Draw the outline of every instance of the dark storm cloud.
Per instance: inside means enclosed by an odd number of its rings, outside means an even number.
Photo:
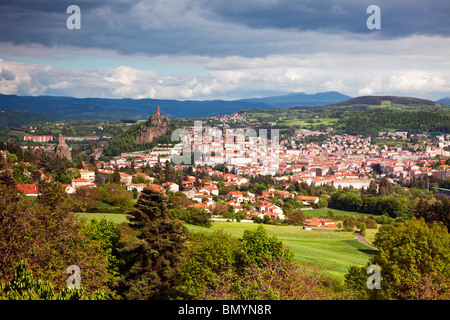
[[[366,28],[366,19],[370,16],[365,12],[368,6],[374,4],[381,8],[382,29],[375,35],[380,38],[393,38],[417,34],[450,36],[450,26],[447,22],[450,11],[450,1],[416,1],[330,0],[319,1],[315,0],[296,1],[280,0],[200,0],[190,1],[176,0],[132,1],[122,0],[100,1],[9,1],[0,3],[0,41],[7,41],[16,44],[28,44],[35,43],[47,46],[73,46],[83,48],[96,48],[109,49],[124,54],[142,53],[151,55],[166,54],[182,54],[214,56],[238,55],[245,56],[264,56],[270,54],[295,53],[314,48],[305,48],[303,42],[296,42],[302,31],[313,31],[330,34],[344,34],[348,37],[354,36],[373,36],[374,33]],[[65,9],[72,4],[77,4],[81,9],[81,30],[67,30],[66,23],[68,16]]]
[[[407,0],[305,0],[301,1],[283,0],[251,1],[231,0],[227,1],[215,0],[205,2],[210,3],[210,8],[223,18],[229,21],[250,26],[254,28],[274,28],[304,30],[320,30],[357,33],[368,33],[365,22],[368,16],[366,9],[371,5],[377,5],[381,8],[383,25],[383,36],[405,36],[413,34],[437,35],[450,36],[450,26],[447,21],[450,13],[450,2],[438,0],[427,1]]]

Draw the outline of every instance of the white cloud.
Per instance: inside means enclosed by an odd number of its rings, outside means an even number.
[[[406,95],[438,99],[440,93],[450,92],[450,61],[447,54],[450,50],[450,39],[436,36],[414,36],[395,40],[384,40],[344,35],[329,35],[316,32],[298,33],[300,43],[311,46],[309,54],[306,49],[296,54],[273,54],[260,57],[248,57],[236,56],[214,57],[194,55],[175,55],[153,56],[138,55],[126,56],[109,50],[78,49],[74,51],[72,47],[57,47],[51,48],[6,44],[0,44],[10,55],[22,49],[31,54],[35,49],[40,57],[49,56],[60,59],[58,67],[0,60],[0,70],[5,70],[6,77],[0,77],[0,93],[28,95],[50,94],[83,97],[91,96],[121,98],[198,99],[224,99],[247,98],[250,92],[276,91],[312,93],[328,91],[338,91],[352,96],[374,94]],[[69,65],[80,57],[89,64],[89,56],[98,59],[99,55],[112,61],[120,60],[121,64],[105,68],[63,68],[59,65]],[[171,72],[164,72],[138,67],[141,62],[145,64],[150,61],[162,70],[166,67]],[[436,96],[430,97],[428,92],[432,92]]]

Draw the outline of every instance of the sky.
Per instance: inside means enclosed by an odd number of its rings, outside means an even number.
[[[444,0],[345,0],[99,0],[95,1],[73,0],[2,0],[0,4],[0,94],[117,98],[145,98],[191,100],[233,99],[271,96],[293,92],[313,93],[335,91],[354,97],[364,95],[398,95],[436,100],[450,96],[450,1]],[[80,7],[79,29],[69,29],[66,22],[75,16],[66,10],[71,4]],[[372,5],[379,6],[379,29],[369,29],[366,21],[373,22],[375,12],[366,10]]]

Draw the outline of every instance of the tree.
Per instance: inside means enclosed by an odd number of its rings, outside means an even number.
[[[88,225],[91,230],[87,234],[90,239],[95,240],[99,242],[102,250],[107,254],[108,258],[108,265],[107,270],[112,276],[110,280],[110,286],[114,287],[116,283],[119,279],[120,273],[120,269],[123,268],[124,260],[119,257],[118,249],[120,249],[121,245],[119,242],[121,237],[121,233],[117,225],[113,221],[103,218],[99,220],[95,218],[89,221]]]
[[[446,226],[449,231],[450,229],[450,200],[445,196],[441,198],[437,198],[430,202],[425,199],[421,198],[418,201],[414,209],[414,216],[418,218],[423,218],[426,222],[439,221],[443,222]]]
[[[213,206],[213,210],[212,211],[214,215],[223,215],[227,213],[228,211],[228,205],[224,203],[219,202],[215,202]],[[234,209],[233,210],[234,212]]]
[[[163,194],[149,187],[143,189],[129,217],[130,226],[139,232],[138,239],[142,240],[128,246],[119,251],[127,258],[127,273],[120,283],[119,290],[125,299],[172,299],[181,297],[184,293],[181,283],[181,262],[186,236],[181,220],[171,220],[169,211],[167,207],[166,198]]]
[[[353,228],[357,226],[357,219],[352,215],[347,215],[344,220],[343,223],[344,228]]]
[[[182,267],[182,275],[183,283],[186,287],[191,299],[208,298],[207,289],[215,286],[219,280],[219,274],[232,270],[235,262],[235,253],[238,249],[240,244],[239,240],[226,233],[222,230],[217,230],[212,234],[200,233],[195,233],[190,236],[189,243],[190,244],[184,256]]]
[[[367,228],[370,229],[375,229],[377,228],[377,224],[375,220],[376,219],[371,218],[367,218],[365,223]]]
[[[117,165],[114,170],[112,175],[110,175],[110,179],[112,183],[116,184],[120,184],[121,183],[119,167]]]
[[[16,186],[16,182],[11,171],[11,170],[6,169],[2,171],[0,171],[0,184],[1,184],[9,188],[15,188],[17,191]]]
[[[85,212],[88,208],[100,206],[102,202],[101,199],[101,195],[100,191],[96,188],[88,187],[79,187],[71,196],[74,202],[75,207],[74,210],[76,211]]]
[[[81,177],[81,175],[78,169],[76,168],[68,168],[66,171],[66,175],[70,177],[71,180],[76,179]]]
[[[14,267],[13,275],[9,281],[0,283],[0,300],[86,300],[99,300],[110,299],[114,297],[111,293],[101,290],[96,290],[93,292],[89,292],[83,288],[77,289],[71,289],[65,288],[61,290],[57,290],[50,281],[39,279],[40,280],[35,280],[31,269],[30,269],[26,260],[21,260]]]
[[[190,224],[195,225],[211,228],[210,213],[204,210],[197,208],[190,207],[188,208],[178,208],[171,210],[171,218],[181,220],[185,222]]]
[[[222,255],[215,257],[213,261],[206,258],[214,267],[209,273],[211,277],[206,285],[201,288],[205,292],[200,298],[225,300],[232,299],[242,300],[273,299],[296,299],[336,299],[340,295],[330,289],[332,280],[327,278],[322,270],[315,266],[307,264],[298,265],[293,258],[293,252],[282,244],[276,237],[270,237],[262,226],[258,226],[257,230],[253,231],[246,230],[239,247],[235,249],[223,245],[224,241],[217,245]],[[208,254],[212,255],[217,254],[214,247],[210,247]],[[230,255],[232,249],[235,253],[233,262]],[[224,261],[218,265],[215,260]],[[198,248],[198,252],[202,252],[202,248]],[[199,269],[203,266],[200,261]]]
[[[358,272],[354,270],[346,275],[346,283],[354,290],[366,298],[373,298],[373,291],[377,291],[378,298],[389,299],[450,299],[450,237],[445,226],[441,223],[435,222],[428,224],[422,219],[412,219],[396,225],[381,226],[373,244],[379,249],[369,263],[376,265],[381,269],[381,290],[367,290],[361,283],[366,280],[356,276]]]
[[[295,210],[288,214],[288,223],[295,225],[302,225],[306,219],[306,216],[304,212],[300,210]]]
[[[266,229],[260,224],[255,231],[245,230],[243,236],[241,249],[238,254],[238,262],[240,262],[242,266],[246,264],[254,265],[258,267],[262,267],[269,262],[278,262],[282,259],[283,264],[287,264],[291,262],[293,258],[293,253],[286,247],[282,243],[276,236],[272,237],[268,235]]]
[[[135,183],[145,183],[145,178],[141,175],[140,175],[136,177],[132,177],[132,182]]]
[[[36,170],[35,170],[31,172],[31,177],[34,182],[34,183],[38,183],[41,180],[42,174],[40,171]]]
[[[368,193],[369,194],[375,196],[377,195],[377,188],[376,184],[374,180],[371,180],[367,191]]]
[[[114,183],[104,186],[104,189],[108,192],[109,196],[109,202],[110,204],[115,206],[119,206],[123,208],[127,208],[127,209],[132,207],[133,199],[133,195],[129,192],[123,187],[119,184]]]
[[[20,196],[12,189],[0,184],[0,222],[0,250],[1,254],[0,265],[0,278],[9,281],[11,277],[10,273],[15,263],[21,260],[27,260],[29,267],[38,278],[49,282],[59,290],[64,286],[67,278],[66,270],[69,265],[77,265],[82,271],[82,278],[83,286],[90,292],[99,289],[108,290],[108,282],[111,276],[106,269],[107,263],[107,256],[97,241],[89,239],[87,235],[88,228],[84,221],[71,212],[72,205],[63,188],[60,184],[50,183],[41,183],[38,188],[42,194],[36,199],[32,201],[24,196]]]
[[[420,297],[420,290],[431,290],[436,298],[442,297],[450,298],[450,237],[443,224],[433,223],[428,225],[422,220],[412,219],[397,226],[393,232],[382,232],[376,235],[374,243],[379,249],[372,261],[382,269],[383,278],[387,291],[391,296],[403,299],[412,299]]]
[[[172,181],[174,180],[175,172],[173,168],[173,165],[171,161],[167,161],[167,159],[164,164],[163,171],[164,176],[166,181]]]
[[[328,207],[328,202],[326,197],[325,196],[321,196],[320,195],[319,200],[317,204],[315,204],[315,207],[319,208],[323,208]]]
[[[391,195],[394,191],[394,187],[390,181],[385,177],[383,177],[380,183],[379,189],[378,191],[378,195],[385,196]]]
[[[364,236],[365,236],[365,233],[367,228],[365,223],[363,222],[358,222],[357,226],[361,235]]]

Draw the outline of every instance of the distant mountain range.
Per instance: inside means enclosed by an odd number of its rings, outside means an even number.
[[[187,100],[183,101],[175,100],[147,99],[120,99],[86,98],[47,96],[28,96],[6,95],[0,94],[0,110],[26,110],[39,113],[57,120],[70,119],[132,119],[140,118],[147,119],[150,114],[155,114],[159,105],[163,114],[173,117],[192,117],[215,116],[230,114],[245,109],[263,109],[286,108],[297,106],[319,106],[339,102],[351,98],[337,92],[326,92],[316,94],[292,93],[285,95],[270,97],[234,100],[230,101],[220,100],[211,100],[203,101]]]
[[[80,98],[52,96],[28,96],[6,95],[0,94],[0,112],[9,110],[0,115],[0,126],[21,124],[25,122],[52,119],[56,120],[75,119],[81,120],[94,119],[148,119],[149,115],[156,113],[157,107],[161,106],[161,113],[173,117],[194,117],[217,116],[229,114],[242,110],[251,109],[266,109],[321,106],[330,105],[344,105],[365,104],[380,105],[382,100],[389,100],[395,103],[431,105],[435,102],[428,100],[414,98],[385,96],[367,96],[354,98],[334,91],[313,94],[297,93],[292,93],[284,95],[262,98],[243,99],[230,101],[220,100],[213,100],[201,101],[189,100],[129,99]],[[436,101],[436,103],[450,104],[450,97]],[[23,118],[21,122],[17,120]],[[15,118],[11,121],[10,117]]]
[[[447,97],[436,101],[437,104],[445,104],[450,106],[450,97]]]

